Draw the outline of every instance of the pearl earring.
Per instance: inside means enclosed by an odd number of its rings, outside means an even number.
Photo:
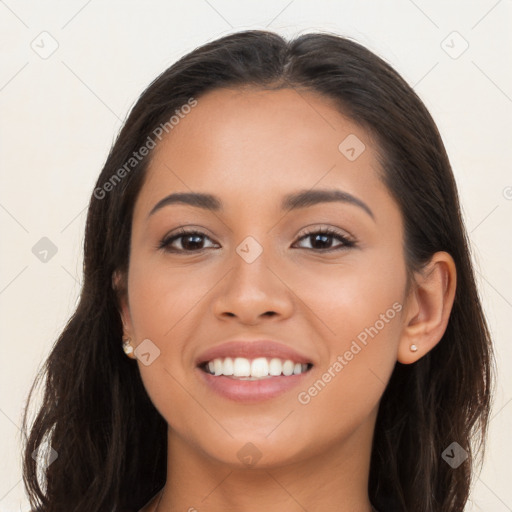
[[[415,352],[419,349],[418,348],[415,344],[411,344],[410,346],[410,350],[411,352]]]
[[[126,355],[129,355],[133,352],[133,348],[131,344],[131,339],[129,338],[123,338],[123,349]]]

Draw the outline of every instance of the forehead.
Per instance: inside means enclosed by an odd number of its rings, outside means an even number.
[[[139,198],[140,208],[149,209],[155,201],[170,191],[216,191],[219,195],[246,203],[249,197],[268,198],[288,192],[292,189],[337,186],[354,195],[361,195],[362,189],[382,188],[377,176],[378,168],[375,145],[367,132],[340,112],[333,100],[309,91],[291,89],[265,90],[246,87],[242,89],[218,89],[199,97],[196,106],[179,120],[153,151],[145,182]]]

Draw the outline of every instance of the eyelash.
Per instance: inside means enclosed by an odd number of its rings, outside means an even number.
[[[337,238],[343,243],[339,247],[324,249],[304,248],[307,250],[323,253],[333,252],[355,247],[357,243],[331,228],[317,228],[303,234],[298,240],[300,241],[313,235],[317,235],[332,236]],[[205,233],[195,230],[187,230],[181,227],[179,233],[169,236],[164,237],[159,243],[157,248],[170,253],[198,253],[209,248],[202,248],[194,250],[190,250],[170,248],[171,243],[178,239],[188,236],[198,235],[197,236],[209,238]]]

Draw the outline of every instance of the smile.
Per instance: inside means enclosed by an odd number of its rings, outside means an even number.
[[[197,376],[207,389],[215,394],[231,401],[242,403],[251,403],[265,401],[282,395],[296,387],[308,376],[316,363],[314,358],[288,344],[272,340],[246,340],[228,340],[222,344],[209,347],[197,356],[195,361]]]
[[[299,375],[308,371],[313,366],[309,363],[302,363],[287,359],[259,357],[252,359],[241,357],[226,357],[224,358],[216,358],[202,364],[200,368],[210,375],[230,377],[234,379],[245,380],[257,380],[283,376]]]

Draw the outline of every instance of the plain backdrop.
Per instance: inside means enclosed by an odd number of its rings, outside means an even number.
[[[511,130],[512,96],[512,0],[451,1],[393,0],[387,2],[346,0],[261,0],[249,2],[222,0],[160,1],[82,0],[37,2],[0,0],[0,141],[0,222],[2,230],[0,284],[1,337],[0,368],[0,512],[28,510],[20,469],[21,440],[20,421],[30,383],[76,305],[81,283],[82,248],[86,206],[113,139],[140,93],[156,76],[185,53],[210,40],[241,29],[270,29],[288,37],[311,31],[329,31],[354,38],[390,62],[414,88],[435,118],[446,146],[457,181],[474,256],[480,292],[494,338],[499,374],[484,468],[474,487],[468,511],[503,512],[512,510],[511,462],[512,390],[510,319],[512,315],[511,224],[512,215]],[[42,257],[40,247],[50,251]]]

